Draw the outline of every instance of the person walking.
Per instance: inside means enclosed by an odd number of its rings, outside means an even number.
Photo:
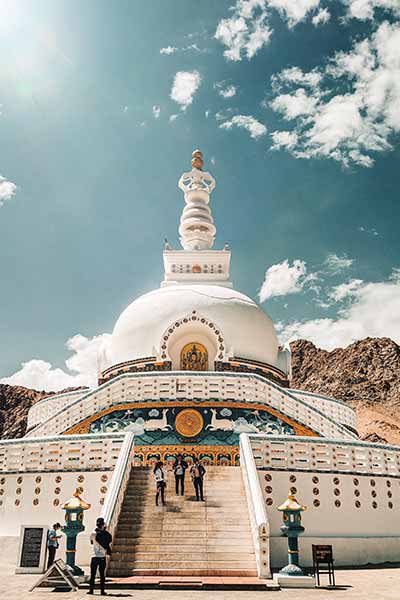
[[[197,457],[196,457],[190,471],[195,490],[196,496],[196,500],[199,501],[199,500],[204,501],[203,488],[203,481],[206,471],[204,467],[201,463]]]
[[[105,580],[106,560],[107,556],[111,556],[111,550],[110,545],[112,542],[112,536],[106,529],[106,525],[103,518],[99,517],[96,522],[96,527],[90,537],[90,541],[93,547],[93,553],[90,566],[90,581],[88,594],[94,594],[94,590],[96,574],[98,568],[100,577],[100,587],[101,595],[107,595],[105,589]]]
[[[188,467],[187,462],[183,458],[182,454],[178,454],[175,461],[173,466],[173,470],[175,477],[175,483],[176,495],[180,494],[179,493],[179,488],[180,486],[181,495],[184,496],[184,487],[185,473]]]
[[[58,536],[57,532],[61,529],[61,524],[57,522],[53,524],[52,528],[48,530],[47,539],[48,558],[47,565],[47,569],[54,563],[56,552],[59,546],[59,542],[58,541],[61,537],[61,532]]]
[[[161,496],[162,505],[165,506],[165,498],[166,478],[166,474],[163,468],[163,461],[158,461],[155,466],[153,471],[155,479],[156,485],[156,496],[155,498],[156,506],[158,506],[159,496]]]

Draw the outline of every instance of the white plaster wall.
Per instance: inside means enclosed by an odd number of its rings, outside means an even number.
[[[103,471],[87,472],[67,472],[9,474],[0,476],[0,560],[16,565],[20,528],[21,524],[32,525],[51,525],[57,521],[64,523],[64,511],[59,507],[70,498],[77,487],[83,487],[82,498],[91,504],[91,508],[85,512],[84,519],[85,531],[78,536],[77,551],[77,563],[83,565],[89,564],[91,549],[89,542],[89,536],[95,525],[96,518],[100,515],[102,507],[101,501],[105,496],[113,471]],[[59,557],[65,558],[65,540],[64,535],[60,541]],[[58,476],[63,477],[60,483],[55,482]],[[56,499],[60,500],[58,506],[53,506]],[[33,499],[39,499],[39,504],[33,504]],[[78,481],[80,476],[84,476],[84,482]],[[107,476],[107,482],[102,481],[102,476]],[[16,499],[20,500],[20,506],[15,505]],[[56,488],[60,488],[60,494],[55,493]],[[40,484],[35,480],[41,476]],[[34,493],[40,487],[40,494]],[[22,483],[17,482],[18,478],[22,478]],[[17,494],[16,489],[21,489],[21,493]]]
[[[302,521],[305,531],[301,539],[301,548],[305,548],[305,565],[311,562],[311,543],[328,543],[334,545],[335,563],[339,565],[352,565],[400,560],[400,479],[389,477],[379,477],[359,475],[280,471],[264,471],[258,470],[258,474],[270,524],[271,536],[271,560],[273,566],[282,566],[286,559],[286,540],[281,538],[280,529],[282,522],[282,515],[276,508],[285,501],[292,487],[299,504],[307,505],[307,510],[303,512]],[[357,509],[355,501],[360,501],[361,506]],[[317,500],[321,503],[318,507],[313,504]],[[317,483],[313,483],[313,477],[319,478]],[[340,500],[340,506],[335,505],[336,500]],[[359,490],[359,496],[355,495],[355,490]],[[377,508],[373,508],[373,502],[377,503]],[[359,481],[359,485],[354,484],[355,479]],[[339,494],[335,495],[335,490],[339,490]],[[389,509],[389,502],[394,506]],[[314,489],[320,492],[314,494]],[[340,480],[335,484],[334,479]],[[266,477],[272,479],[267,482]],[[373,491],[377,497],[372,496]]]
[[[400,538],[392,537],[355,537],[351,538],[341,537],[310,537],[304,535],[299,538],[299,550],[300,564],[305,567],[312,567],[312,544],[331,544],[333,548],[334,560],[335,566],[358,566],[370,564],[382,564],[388,562],[398,562],[400,558]],[[287,538],[280,537],[270,538],[271,569],[277,569],[281,568],[287,564]]]

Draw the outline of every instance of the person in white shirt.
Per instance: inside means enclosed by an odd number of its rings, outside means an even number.
[[[97,571],[99,568],[100,580],[100,585],[101,595],[107,595],[105,591],[105,579],[106,559],[108,555],[111,555],[111,550],[110,545],[112,541],[112,535],[106,530],[106,526],[103,518],[99,517],[96,522],[96,528],[92,533],[90,537],[90,541],[93,547],[93,553],[90,566],[90,588],[88,594],[94,594],[95,579]]]
[[[156,485],[156,499],[155,497],[156,506],[158,506],[159,496],[161,495],[162,506],[165,506],[165,498],[166,478],[166,474],[164,470],[162,461],[158,461],[155,466],[153,471],[155,479]]]

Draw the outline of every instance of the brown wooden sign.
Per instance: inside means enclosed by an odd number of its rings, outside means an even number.
[[[314,576],[316,576],[318,587],[320,584],[320,574],[327,574],[329,577],[329,584],[335,586],[335,578],[333,561],[333,551],[331,545],[312,545],[313,565]],[[321,565],[326,565],[325,570],[321,570]]]
[[[333,551],[331,545],[313,545],[313,561],[323,563],[333,562]]]

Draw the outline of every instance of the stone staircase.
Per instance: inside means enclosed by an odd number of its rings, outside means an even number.
[[[155,487],[152,469],[144,467],[133,467],[127,488],[113,545],[113,553],[108,571],[108,576],[117,577],[154,575],[199,576],[257,576],[257,571],[246,498],[240,467],[208,467],[205,482],[205,503],[196,501],[190,476],[186,475],[185,497],[175,496],[174,474],[169,473],[166,494],[166,506],[155,507]]]

